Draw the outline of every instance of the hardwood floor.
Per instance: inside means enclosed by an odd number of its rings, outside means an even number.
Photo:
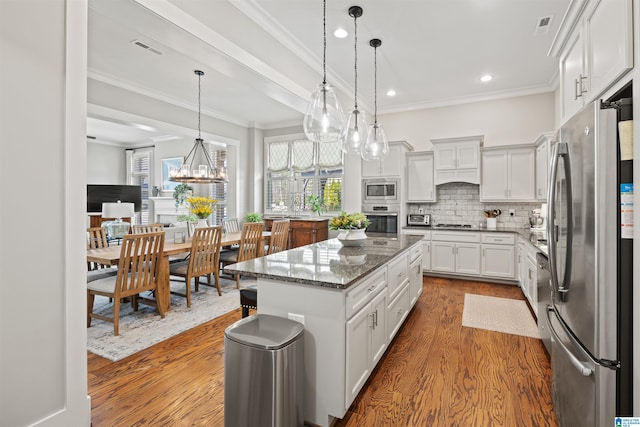
[[[549,358],[541,342],[537,339],[463,327],[461,321],[465,293],[524,299],[518,287],[475,282],[425,277],[423,293],[387,352],[342,421],[335,422],[336,426],[557,426],[551,395]],[[115,363],[88,352],[89,392],[92,399],[92,427],[139,426],[223,426],[223,342],[224,328],[241,318],[239,309]]]

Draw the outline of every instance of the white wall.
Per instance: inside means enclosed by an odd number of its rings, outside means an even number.
[[[123,147],[103,144],[87,141],[87,184],[111,184],[122,185],[126,184],[126,173],[125,150]]]
[[[0,229],[0,269],[2,276],[0,296],[0,423],[4,426],[90,426],[90,402],[87,396],[85,219],[86,197],[86,86],[87,0],[51,1],[22,0],[18,1],[0,1],[0,47],[2,62],[0,77],[0,106],[2,155],[0,159],[0,182],[3,194],[0,220],[5,226]]]
[[[405,140],[414,147],[415,151],[432,150],[431,139],[484,135],[484,147],[519,144],[532,144],[541,133],[555,130],[555,114],[554,93],[550,93],[531,95],[427,109],[398,113],[379,115],[379,120],[383,125],[389,140]]]

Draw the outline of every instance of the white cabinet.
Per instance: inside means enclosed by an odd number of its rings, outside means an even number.
[[[389,304],[387,308],[387,325],[388,343],[392,340],[400,328],[407,316],[410,308],[409,285],[408,281],[403,283],[405,283],[398,294]]]
[[[537,293],[537,268],[536,251],[529,249],[526,261],[527,269],[527,299],[537,318],[538,314]]]
[[[403,141],[401,142],[389,142],[389,152],[386,158],[379,160],[368,161],[362,160],[362,177],[369,177],[392,176],[404,176],[405,155],[410,146]]]
[[[434,152],[414,152],[406,154],[407,186],[407,203],[432,202],[436,202],[436,194],[434,182]]]
[[[345,406],[349,406],[368,378],[371,372],[383,354],[387,346],[386,323],[387,306],[386,301],[386,292],[382,290],[346,323],[346,385]]]
[[[559,58],[561,91],[561,117],[563,122],[569,118],[580,108],[598,97],[628,70],[633,67],[632,0],[618,0],[612,1],[596,0],[591,2],[582,15],[568,13],[569,19],[565,19],[559,33],[563,37],[557,37],[551,48],[551,55]],[[570,34],[569,28],[576,26]]]
[[[434,180],[435,185],[451,182],[466,182],[476,184],[480,184],[480,166],[479,151],[483,138],[482,136],[472,136],[474,137],[457,138],[437,139],[431,140],[434,148],[434,167],[435,171]]]
[[[535,154],[533,146],[524,147],[494,148],[482,150],[482,182],[480,186],[480,200],[485,201],[530,201],[535,200]]]
[[[423,270],[422,263],[423,255],[421,246],[418,246],[417,250],[411,252],[409,270],[409,287],[410,307],[414,306],[422,292],[423,279],[422,268]]]
[[[536,152],[535,156],[536,168],[536,198],[541,201],[546,201],[548,186],[548,176],[551,147],[555,134],[550,132],[541,134],[539,138],[535,142]]]
[[[429,271],[431,268],[431,231],[418,228],[412,229],[405,229],[401,232],[404,234],[411,235],[419,235],[423,236],[422,243],[422,271]]]
[[[435,272],[450,273],[470,275],[480,275],[480,234],[473,232],[432,232],[431,253],[431,270]]]
[[[409,262],[408,258],[409,254],[405,253],[391,260],[388,266],[388,282],[387,286],[388,292],[388,297],[390,301],[393,300],[400,291],[409,281],[409,277],[408,266]]]
[[[481,275],[487,277],[491,277],[507,279],[513,279],[515,276],[515,235],[511,233],[505,233],[491,232],[491,233],[482,233]]]

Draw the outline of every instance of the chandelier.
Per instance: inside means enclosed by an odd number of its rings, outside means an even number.
[[[201,78],[205,73],[200,70],[193,70],[198,77],[198,136],[195,140],[194,145],[190,151],[184,159],[180,168],[172,167],[169,173],[169,180],[174,182],[189,183],[199,183],[203,184],[227,182],[226,173],[224,166],[218,170],[213,164],[211,157],[204,144],[204,140],[201,137]],[[196,168],[194,165],[196,158],[201,162],[204,160],[207,164],[198,164]],[[197,155],[201,152],[200,156]]]

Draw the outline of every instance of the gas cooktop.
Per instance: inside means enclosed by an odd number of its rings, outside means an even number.
[[[435,227],[448,228],[472,228],[472,225],[470,224],[436,224]]]

